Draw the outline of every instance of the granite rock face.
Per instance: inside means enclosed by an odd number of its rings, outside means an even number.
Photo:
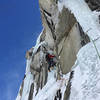
[[[95,10],[100,11],[100,0],[85,0],[93,12]]]
[[[48,42],[49,46],[51,46],[54,50],[57,55],[58,56],[60,57],[59,62],[60,60],[61,67],[63,74],[65,74],[70,71],[71,67],[73,66],[76,59],[76,55],[79,49],[84,45],[89,42],[89,40],[88,35],[87,37],[82,30],[82,28],[80,28],[80,26],[77,22],[74,16],[69,10],[64,7],[62,11],[60,12],[58,11],[57,2],[58,1],[50,0],[39,0],[41,12],[42,20],[46,36],[45,37],[45,41]],[[86,40],[87,38],[88,40]]]
[[[74,16],[67,8],[63,7],[62,11],[60,12],[59,13],[58,6],[58,0],[39,0],[40,9],[41,13],[41,17],[43,26],[43,31],[42,31],[37,44],[37,50],[34,49],[35,47],[29,50],[26,54],[26,59],[30,62],[28,68],[29,66],[29,70],[27,70],[28,72],[26,73],[24,78],[26,78],[27,74],[28,76],[29,71],[33,77],[33,80],[35,81],[32,81],[30,87],[28,97],[26,100],[31,100],[35,99],[33,97],[34,87],[36,90],[35,96],[36,94],[37,96],[39,89],[43,88],[47,82],[48,78],[48,64],[45,57],[47,52],[51,52],[55,55],[57,60],[56,59],[57,64],[56,67],[57,73],[56,78],[57,80],[60,79],[59,72],[63,73],[61,74],[66,74],[71,71],[71,69],[75,62],[77,58],[76,56],[80,48],[89,42],[90,42],[90,40],[88,36],[84,33],[80,25],[77,21]],[[86,0],[86,1],[92,10],[95,10],[94,5],[98,6],[97,10],[99,7],[100,2],[98,5],[99,0],[98,0],[95,2],[94,2],[95,0]],[[67,100],[69,95],[70,95],[70,89],[71,83],[70,83],[72,76],[69,80],[69,85],[67,89],[66,88],[67,94],[66,91],[64,97],[65,99],[63,100]],[[19,98],[21,99],[15,99],[18,100],[22,100],[22,97],[24,89],[23,89],[25,84],[24,79],[20,89],[20,94]]]

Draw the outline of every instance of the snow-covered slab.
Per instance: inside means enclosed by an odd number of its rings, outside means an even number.
[[[26,61],[26,71],[25,75],[28,75],[26,74],[30,73],[30,67],[31,59],[30,59]]]
[[[83,29],[85,33],[87,33],[92,40],[94,40],[98,38],[99,36],[100,38],[100,27],[99,29],[100,25],[98,27],[98,23],[96,21],[96,15],[95,17],[93,13],[85,2],[84,0],[59,0],[58,4],[58,8],[61,13],[62,8],[63,10],[63,6],[64,6],[70,10],[71,12],[72,13],[73,13],[76,19],[79,23]]]
[[[33,77],[31,73],[28,73],[25,78],[24,81],[23,92],[21,97],[19,92],[18,95],[16,98],[16,100],[28,100],[30,90],[31,86],[31,85],[33,82]]]
[[[56,79],[54,78],[55,71],[53,71],[48,73],[48,76],[49,77],[48,80],[45,86],[42,88],[42,90],[40,89],[38,93],[36,96],[33,96],[33,98],[34,100],[47,100],[48,99],[48,100],[53,100],[55,94],[56,94],[56,91],[57,91],[58,87],[57,85],[59,85],[59,84],[57,84]],[[48,98],[49,98],[49,99]]]
[[[33,50],[33,54],[35,54],[40,46],[46,43],[43,41],[44,42],[40,42],[40,38],[43,33],[43,29],[42,31],[38,37],[36,43],[36,44]]]
[[[88,44],[81,49],[80,50],[77,56],[77,65],[74,69],[74,76],[72,80],[72,84],[71,91],[70,100],[100,100],[100,60],[96,50],[94,47],[95,46],[91,43]],[[100,40],[99,38],[96,42],[95,40],[95,43],[99,53],[100,53]]]
[[[22,97],[21,100],[28,100],[30,89],[31,85],[33,81],[33,75],[30,73],[28,73],[25,78],[24,80],[24,84]]]
[[[63,100],[64,93],[66,88],[66,85],[68,81],[67,79],[69,79],[69,75],[71,74],[67,74],[63,76],[61,80],[56,81],[55,74],[56,70],[52,70],[52,71],[48,73],[48,80],[46,84],[42,89],[41,91],[41,88],[36,96],[34,94],[33,99],[36,100],[54,100],[54,98],[56,94],[57,90],[61,89],[62,95],[62,100]]]

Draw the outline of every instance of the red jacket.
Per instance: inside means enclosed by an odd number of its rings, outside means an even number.
[[[49,59],[50,58],[54,58],[56,56],[48,54]]]

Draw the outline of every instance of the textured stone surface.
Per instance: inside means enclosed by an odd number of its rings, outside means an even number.
[[[69,72],[70,71],[72,66],[73,66],[76,59],[76,55],[78,51],[81,47],[81,43],[80,45],[81,41],[81,39],[79,30],[77,24],[75,24],[72,29],[69,33],[69,34],[66,38],[65,36],[65,41],[61,44],[60,44],[58,49],[60,49],[62,45],[62,50],[59,55],[60,55],[61,68],[63,73],[65,74]]]
[[[99,11],[100,11],[100,0],[85,0],[88,4],[92,11],[96,10]]]
[[[56,26],[55,35],[56,33],[57,40],[56,41],[58,46],[59,43],[63,38],[64,37],[68,35],[69,33],[69,32],[75,23],[76,21],[74,17],[68,9],[64,8],[63,9],[61,13],[60,12],[58,18],[59,20],[57,25]]]
[[[44,85],[45,85],[47,81],[48,71],[48,64],[46,62],[45,56],[45,52],[46,52],[44,47],[41,45],[39,49],[35,55],[33,55],[30,67],[30,70],[34,77],[34,80],[37,91],[37,93],[40,87],[42,89]]]
[[[58,9],[57,4],[57,0],[39,0],[40,9],[41,13],[42,23],[44,28],[40,37],[40,43],[44,41],[48,45],[42,45],[40,46],[35,54],[33,54],[33,49],[35,48],[30,49],[26,54],[26,59],[32,59],[29,68],[30,66],[30,71],[32,74],[34,78],[34,83],[31,84],[31,87],[28,99],[31,100],[32,100],[34,90],[34,86],[36,89],[38,94],[39,87],[41,90],[45,84],[46,84],[48,76],[48,64],[45,57],[47,52],[50,50],[55,54],[57,58],[57,75],[58,73],[57,79],[60,79],[60,74],[59,76],[60,69],[62,73],[65,74],[71,71],[71,69],[74,64],[76,60],[76,56],[80,48],[86,44],[90,41],[87,35],[85,34],[80,26],[76,20],[74,16],[68,9],[64,8],[63,8],[62,12],[59,12]],[[94,0],[86,0],[92,10],[94,10],[93,5],[100,5],[96,3],[99,2],[100,2],[99,0],[95,0],[97,1],[95,3]],[[64,100],[67,100],[70,94],[70,88],[71,84],[69,79],[69,84],[66,89]],[[23,90],[24,80],[23,82],[20,91],[20,97],[22,94]],[[60,64],[60,67],[58,67],[59,66]]]
[[[44,0],[44,2],[40,0],[40,6],[42,18],[42,20],[44,28],[46,31],[45,41],[49,43],[47,44],[53,48],[54,47],[56,54],[60,56],[58,51],[60,51],[61,47],[57,47],[61,44],[62,40],[64,40],[65,37],[67,37],[70,31],[74,25],[76,21],[76,20],[69,10],[65,8],[64,7],[61,13],[59,12],[58,11],[56,3],[51,0],[45,1],[47,0]],[[68,53],[67,52],[72,50],[72,48],[68,47],[67,47],[69,43],[70,45],[71,40],[69,41],[63,41],[65,42],[64,45],[60,45],[63,46],[63,51],[61,53],[61,57],[60,62],[61,60],[61,66],[63,70],[62,71],[64,70],[64,73],[67,73],[74,63],[76,59],[76,55],[75,54],[73,58],[73,53],[73,51],[71,55],[69,52],[69,56]],[[63,54],[68,55],[68,57],[75,59],[71,61],[68,61],[68,59],[63,56]],[[72,38],[72,42],[73,42],[76,40],[73,38]],[[69,66],[63,66],[66,65],[66,63],[65,62],[67,61],[67,65]],[[46,2],[47,4],[45,4]],[[47,6],[48,5],[48,8]],[[79,47],[80,49],[80,46]],[[74,39],[74,41],[73,40]]]

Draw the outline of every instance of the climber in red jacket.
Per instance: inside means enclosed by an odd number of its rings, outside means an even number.
[[[52,55],[48,53],[46,55],[46,60],[48,63],[49,64],[48,69],[50,72],[50,68],[55,66],[56,64],[53,60],[54,57],[55,59],[55,55]]]

